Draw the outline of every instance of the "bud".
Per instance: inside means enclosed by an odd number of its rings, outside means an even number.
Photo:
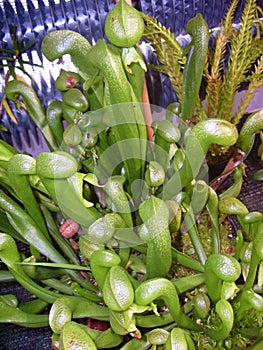
[[[145,179],[148,186],[153,187],[157,187],[161,186],[164,182],[165,178],[165,173],[163,168],[159,163],[155,161],[151,161],[149,164],[148,168],[146,170],[145,175]]]
[[[76,86],[77,83],[79,82],[80,78],[78,74],[74,72],[68,72],[63,69],[61,69],[60,73],[56,80],[55,85],[57,89],[61,91],[65,91]]]

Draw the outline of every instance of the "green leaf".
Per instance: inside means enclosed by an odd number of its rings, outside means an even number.
[[[141,218],[146,226],[150,234],[150,237],[153,238],[168,227],[169,219],[169,211],[165,202],[155,196],[151,196],[150,198],[142,203],[139,209],[139,213]]]
[[[38,262],[28,262],[30,263],[24,262],[16,262],[16,264],[28,266],[38,266],[56,268],[67,269],[71,270],[90,271],[90,268],[73,264],[62,264],[56,263]]]

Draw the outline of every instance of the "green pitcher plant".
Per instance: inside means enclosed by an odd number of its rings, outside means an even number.
[[[0,139],[0,259],[7,268],[0,273],[1,282],[16,281],[35,297],[30,301],[19,303],[15,295],[2,295],[0,299],[0,322],[16,324],[25,327],[40,327],[49,326],[52,332],[52,347],[58,349],[99,349],[116,347],[120,349],[186,349],[241,348],[243,339],[254,348],[262,341],[262,245],[263,226],[261,212],[252,212],[237,198],[242,185],[243,167],[237,167],[234,173],[234,184],[218,195],[208,182],[206,156],[212,144],[227,147],[237,144],[246,151],[250,149],[256,129],[249,128],[250,118],[240,134],[230,121],[213,118],[202,120],[194,125],[185,124],[176,113],[151,105],[153,120],[151,126],[145,122],[142,97],[146,65],[137,45],[144,33],[144,15],[121,0],[108,15],[104,26],[108,41],[100,40],[93,46],[78,33],[68,30],[53,31],[46,35],[42,44],[43,55],[50,61],[58,60],[68,54],[77,71],[61,71],[55,82],[56,87],[61,93],[61,99],[52,100],[48,106],[43,106],[30,84],[14,79],[9,81],[6,87],[6,99],[17,101],[22,99],[29,115],[41,132],[50,150],[35,156],[20,152]],[[194,37],[194,45],[205,39],[201,47],[191,48],[191,67],[185,71],[183,95],[185,120],[195,107],[187,103],[188,96],[196,96],[197,91],[189,91],[188,79],[201,80],[200,71],[192,67],[204,62],[207,43],[207,27],[200,15],[189,22],[187,29]],[[224,252],[220,226],[220,215],[234,215],[241,226],[235,241],[233,255]],[[201,236],[198,223],[204,212],[210,217],[206,243]],[[187,234],[189,249],[182,249],[178,241]],[[153,130],[153,140],[147,138],[147,130],[150,126]],[[25,253],[20,252],[18,242],[28,247]],[[247,310],[256,316],[252,321],[248,316]],[[203,25],[195,32],[195,23]],[[256,123],[262,123],[260,113]]]

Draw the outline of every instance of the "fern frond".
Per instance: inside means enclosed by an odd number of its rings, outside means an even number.
[[[171,31],[164,26],[154,18],[147,15],[143,14],[145,25],[144,37],[148,40],[155,51],[161,64],[161,71],[167,74],[176,92],[179,101],[181,100],[182,92],[182,70],[186,62],[186,58],[184,54],[183,49],[180,45]]]
[[[251,53],[250,55],[253,40],[252,31],[255,19],[257,16],[257,9],[256,0],[247,0],[241,19],[240,28],[238,33],[231,41],[231,51],[228,64],[228,68],[224,78],[218,117],[231,121],[232,119],[232,110],[236,93],[242,82],[245,78],[245,76],[251,66],[254,62],[251,58]]]
[[[263,55],[262,55],[257,64],[253,73],[249,77],[250,82],[249,85],[247,89],[244,93],[243,99],[240,101],[237,112],[235,114],[232,119],[232,124],[233,122],[236,126],[237,125],[247,110],[247,109],[255,95],[258,88],[262,86],[263,86]]]
[[[207,83],[206,92],[206,108],[207,114],[211,118],[217,117],[218,112],[218,108],[220,100],[220,92],[222,85],[222,77],[227,49],[227,45],[234,32],[233,24],[233,20],[234,16],[239,0],[233,0],[227,12],[219,30],[216,36],[215,43],[213,50],[209,53],[208,60],[209,64],[204,71],[204,75]]]
[[[233,25],[234,16],[238,5],[240,0],[232,0],[232,1],[228,9],[224,19],[223,22],[224,32],[227,33],[232,33]]]
[[[241,19],[240,28],[239,34],[233,39],[232,43],[231,52],[231,64],[233,64],[232,62],[235,61],[235,66],[240,72],[244,72],[246,67],[250,66],[250,62],[247,59],[247,54],[249,54],[253,40],[253,28],[255,19],[257,16],[257,9],[256,0],[248,0],[244,9],[244,11]]]
[[[211,118],[216,118],[217,116],[218,107],[220,99],[220,92],[222,84],[222,78],[219,76],[214,76],[206,74],[206,78],[207,84],[206,91],[205,108],[206,112],[210,119]]]
[[[233,20],[236,9],[239,2],[239,0],[233,0],[227,12],[218,35],[217,34],[215,45],[213,57],[213,61],[211,63],[211,72],[214,77],[219,76],[222,72],[223,65],[225,60],[226,49],[227,45],[231,38],[233,34],[234,29],[233,28]]]
[[[251,62],[252,62],[251,66],[252,70],[255,65],[255,62],[261,58],[263,54],[263,40],[259,39],[260,38],[256,38],[252,41],[251,45],[251,49],[248,53],[247,59]]]
[[[262,7],[258,5],[257,8],[257,9],[261,16],[262,14],[263,16],[263,8]]]
[[[167,47],[174,50],[174,54],[180,62],[182,64],[184,64],[186,59],[185,58],[184,54],[183,49],[178,42],[175,37],[168,28],[167,28],[159,22],[153,17],[147,15],[143,13],[143,18],[145,22],[145,28],[144,35],[147,39],[155,36],[156,40],[160,40],[164,43],[166,43]]]

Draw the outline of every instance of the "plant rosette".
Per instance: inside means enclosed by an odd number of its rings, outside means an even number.
[[[4,169],[10,180],[6,190],[22,203],[24,208],[3,192],[0,197],[5,220],[17,231],[15,236],[9,229],[2,237],[1,258],[18,282],[43,302],[51,304],[48,322],[54,334],[58,334],[63,346],[75,337],[77,342],[99,342],[102,332],[93,336],[81,331],[82,326],[71,321],[80,317],[92,318],[109,322],[112,331],[103,344],[123,342],[126,334],[141,339],[140,330],[147,322],[147,313],[151,313],[151,329],[158,325],[161,311],[153,302],[161,298],[168,309],[172,310],[170,321],[161,321],[162,327],[174,321],[185,330],[199,331],[199,325],[187,315],[181,312],[177,288],[168,278],[172,266],[180,257],[180,253],[172,247],[171,234],[185,224],[198,259],[185,255],[182,265],[198,272],[188,283],[185,279],[183,292],[197,287],[205,281],[198,275],[203,273],[206,260],[206,254],[197,231],[195,215],[207,207],[214,221],[218,216],[217,206],[213,203],[215,194],[206,183],[206,171],[202,166],[209,143],[208,139],[214,140],[216,135],[222,135],[218,142],[228,142],[226,134],[236,135],[235,129],[227,123],[222,124],[210,119],[209,133],[206,132],[206,122],[189,129],[187,125],[177,126],[167,118],[167,110],[160,117],[160,108],[153,124],[155,138],[153,142],[129,137],[111,140],[111,129],[120,125],[124,128],[130,126],[117,118],[125,111],[127,120],[134,124],[134,112],[141,114],[141,104],[132,102],[108,107],[91,112],[69,125],[77,126],[81,134],[77,142],[69,142],[68,126],[63,133],[63,141],[58,150],[40,153],[36,158],[18,153],[3,142],[1,147],[5,150]],[[41,260],[26,259],[22,261],[13,238],[23,241],[42,256]],[[142,177],[130,183],[128,175],[139,158]],[[213,248],[215,252],[220,251],[220,242],[215,225],[213,235]],[[48,286],[52,278],[52,290],[47,291],[38,283],[39,279]],[[87,145],[87,136],[91,130],[96,143]],[[161,289],[151,296],[150,287],[153,282]],[[41,324],[40,318],[36,317],[35,326]],[[65,278],[70,278],[71,282],[62,283]],[[91,146],[94,151],[88,156]],[[108,142],[105,148],[105,135]],[[145,159],[141,156],[143,148]]]

